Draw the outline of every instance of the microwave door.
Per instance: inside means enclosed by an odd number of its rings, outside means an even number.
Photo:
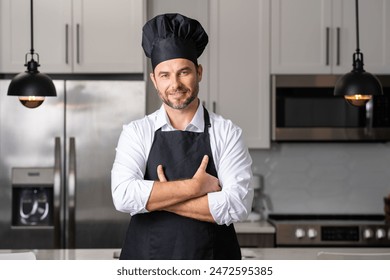
[[[335,84],[338,78],[336,75],[273,75],[271,81],[271,103],[272,141],[279,141],[361,141],[390,141],[390,76],[380,76],[383,86],[384,96],[375,96],[364,106],[358,107],[348,104],[343,97],[336,97],[333,93]]]

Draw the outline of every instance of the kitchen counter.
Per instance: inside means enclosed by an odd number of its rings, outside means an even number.
[[[234,225],[237,235],[238,240],[241,247],[249,247],[266,248],[270,248],[275,247],[275,228],[271,224],[266,221],[260,221],[252,222],[248,221],[246,222],[235,223]]]
[[[366,260],[375,259],[390,260],[390,248],[252,248],[243,248],[242,253],[243,259],[279,260],[350,260]]]
[[[258,221],[256,222],[243,222],[235,223],[234,226],[237,233],[249,233],[274,234],[275,232],[275,228],[271,224],[266,221]]]
[[[242,248],[243,259],[249,260],[253,260],[257,259],[262,260],[327,260],[341,260],[345,259],[354,260],[368,260],[373,259],[390,260],[390,248]],[[15,256],[9,259],[18,259],[18,254],[20,259],[30,259],[33,252],[37,260],[112,260],[117,259],[120,249],[116,249],[86,249],[34,250],[29,252],[18,250],[0,250],[0,259],[6,259],[7,256]]]

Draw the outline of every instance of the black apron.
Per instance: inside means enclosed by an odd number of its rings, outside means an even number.
[[[228,226],[196,220],[165,211],[156,211],[134,215],[131,219],[119,259],[241,259],[241,253],[233,224]],[[217,175],[212,155],[208,130],[210,126],[209,114],[204,107],[204,114],[205,126],[204,133],[200,133],[185,131],[176,131],[162,132],[160,128],[156,132],[149,156],[144,179],[149,180],[159,180],[157,174],[157,166],[162,163],[165,175],[168,181],[192,178],[200,165],[204,155],[209,155],[209,161],[206,172],[216,177]]]

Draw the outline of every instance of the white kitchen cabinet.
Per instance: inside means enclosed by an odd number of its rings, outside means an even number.
[[[99,0],[34,0],[34,49],[39,55],[41,66],[39,70],[46,73],[142,73],[144,66],[144,57],[141,44],[142,27],[145,19],[144,0],[115,0],[111,1]],[[0,0],[1,25],[0,34],[1,41],[0,50],[0,73],[14,73],[20,72],[24,69],[25,55],[30,49],[30,2],[25,0]]]
[[[327,41],[327,33],[331,26],[331,1],[327,0],[273,0],[271,3],[271,73],[276,74],[317,73],[330,73],[330,61],[327,61],[329,43]]]
[[[364,56],[365,70],[371,73],[380,74],[390,74],[390,0],[359,0],[359,33],[360,49]],[[356,43],[355,0],[347,0],[339,1],[334,0],[338,5],[342,5],[339,10],[343,13],[337,17],[338,21],[337,25],[341,26],[340,43],[340,61],[341,67],[336,69],[336,73],[344,74],[344,73],[352,70],[352,56],[356,49]]]
[[[231,120],[242,128],[246,144],[251,148],[270,148],[270,120],[269,49],[269,0],[246,0],[244,6],[240,0],[212,0],[210,4],[210,60],[209,97],[207,107],[213,111]]]
[[[273,0],[271,6],[271,73],[276,74],[343,74],[352,70],[352,56],[356,49],[356,33],[355,0]],[[390,6],[387,0],[374,0],[372,1],[359,1],[360,48],[364,55],[366,70],[373,73],[390,74],[390,56],[387,51],[390,47]]]

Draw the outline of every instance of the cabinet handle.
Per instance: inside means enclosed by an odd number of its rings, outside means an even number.
[[[213,113],[216,113],[216,103],[214,100],[212,104],[212,109]]]
[[[77,24],[76,27],[76,38],[77,58],[76,57],[77,61],[77,64],[80,64],[80,24]]]
[[[329,65],[329,43],[330,29],[328,26],[326,29],[326,65]]]
[[[340,27],[337,27],[337,58],[336,65],[339,66],[340,64]]]
[[[69,55],[68,57],[69,52],[68,47],[69,43],[68,39],[69,41],[69,26],[67,23],[65,26],[65,63],[68,64],[69,62]]]

